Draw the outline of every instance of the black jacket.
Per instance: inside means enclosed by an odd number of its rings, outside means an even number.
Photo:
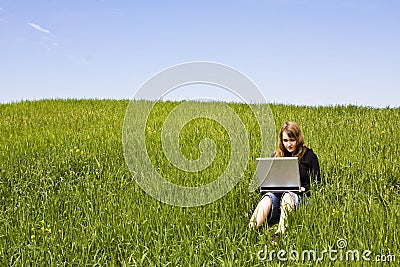
[[[299,162],[299,168],[300,174],[301,186],[305,188],[305,192],[309,191],[311,181],[317,181],[319,182],[321,180],[319,163],[318,159],[316,155],[313,151],[312,149],[305,147],[306,151],[303,156]]]

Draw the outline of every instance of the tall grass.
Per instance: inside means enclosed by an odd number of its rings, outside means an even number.
[[[400,125],[400,109],[387,108],[383,109],[349,106],[313,107],[282,105],[271,105],[277,129],[288,119],[301,124],[307,146],[312,148],[318,156],[323,174],[323,183],[313,186],[311,205],[307,205],[290,218],[287,233],[275,246],[271,243],[275,226],[265,227],[259,232],[247,229],[248,220],[259,199],[258,192],[248,192],[249,181],[255,172],[254,159],[260,151],[259,137],[249,109],[244,105],[230,104],[243,120],[249,132],[251,159],[242,179],[235,188],[222,198],[208,205],[191,208],[176,207],[161,203],[148,195],[139,187],[126,166],[122,146],[122,127],[128,101],[105,100],[46,100],[0,105],[0,265],[5,266],[71,266],[93,265],[126,266],[257,266],[287,264],[276,259],[261,261],[257,256],[260,250],[291,251],[335,249],[339,238],[347,240],[346,249],[372,252],[370,258],[375,261],[375,255],[396,255],[387,259],[400,261],[400,242],[397,228],[400,223],[399,194],[400,174],[400,140],[398,132]],[[186,186],[203,185],[223,171],[226,155],[229,155],[229,138],[222,127],[207,119],[193,120],[182,131],[180,145],[185,156],[194,159],[199,156],[198,143],[204,137],[212,138],[218,146],[217,163],[206,169],[204,175],[188,174],[184,180],[176,180],[179,171],[170,166],[162,153],[158,129],[169,110],[180,103],[166,102],[157,104],[152,126],[148,130],[146,143],[155,163],[169,180]],[[377,262],[334,260],[324,257],[323,266],[373,265]],[[314,260],[291,260],[288,265],[316,265]]]

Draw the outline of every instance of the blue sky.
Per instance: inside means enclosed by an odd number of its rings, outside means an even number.
[[[210,61],[225,64],[239,70],[257,84],[268,102],[313,105],[354,104],[378,107],[399,106],[400,98],[400,0],[309,0],[187,1],[93,1],[36,1],[0,0],[0,103],[26,99],[59,98],[101,98],[130,99],[146,80],[167,67],[190,61]],[[231,101],[232,96],[216,88],[189,87],[171,94],[171,99],[190,99],[198,97],[208,97]]]

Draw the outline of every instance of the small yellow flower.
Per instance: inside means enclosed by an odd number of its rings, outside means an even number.
[[[34,239],[35,237],[35,235],[31,235],[31,239]]]
[[[43,225],[46,223],[44,222],[46,221],[42,220],[39,222]]]
[[[333,208],[332,215],[334,216],[338,214],[340,212],[338,210],[334,209]]]

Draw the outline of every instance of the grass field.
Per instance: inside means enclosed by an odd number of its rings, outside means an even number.
[[[256,232],[246,227],[259,198],[258,192],[249,192],[248,187],[255,170],[255,159],[261,151],[259,134],[249,108],[245,105],[229,104],[239,115],[248,131],[250,150],[250,157],[242,179],[230,192],[216,201],[203,206],[187,208],[164,204],[145,193],[132,176],[125,161],[122,143],[122,128],[129,101],[105,100],[45,100],[0,105],[0,266],[262,266],[266,265],[345,266],[352,265],[375,266],[380,259],[382,266],[400,264],[400,239],[398,229],[400,222],[400,108],[377,109],[351,106],[309,107],[282,105],[270,105],[278,129],[285,120],[297,121],[302,127],[306,144],[318,155],[323,175],[323,183],[313,186],[312,203],[289,218],[289,227],[285,236],[275,245],[271,244],[276,225]],[[206,185],[223,172],[227,164],[227,157],[231,152],[229,136],[222,126],[208,119],[193,120],[184,127],[179,137],[179,146],[186,157],[194,160],[200,156],[198,145],[203,138],[214,139],[217,150],[215,162],[202,172],[183,173],[172,166],[162,153],[160,127],[170,111],[180,103],[164,102],[156,105],[146,127],[146,145],[153,163],[167,180],[186,186]],[[301,252],[315,250],[322,263],[313,258],[301,259]],[[360,252],[359,260],[347,254],[348,250]],[[336,258],[329,257],[324,251],[337,250]],[[361,258],[363,251],[370,251],[368,261]],[[279,260],[286,257],[288,262]]]

